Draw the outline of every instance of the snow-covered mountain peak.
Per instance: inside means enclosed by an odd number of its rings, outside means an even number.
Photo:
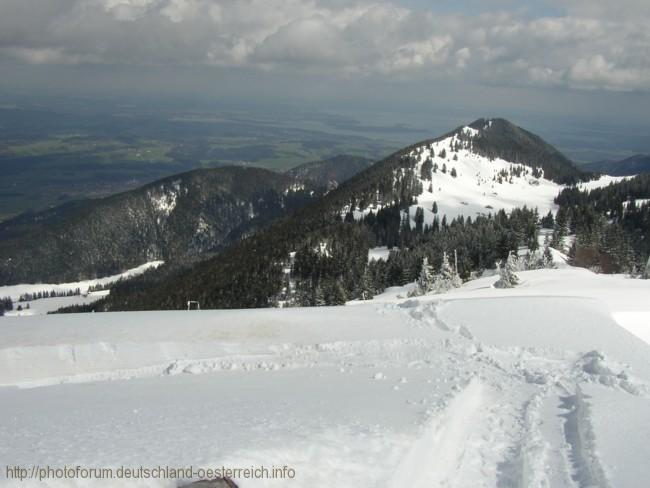
[[[479,216],[520,207],[536,208],[541,215],[556,209],[554,198],[565,187],[590,178],[556,149],[537,136],[504,119],[477,119],[470,124],[462,126],[439,138],[428,140],[410,147],[379,164],[375,170],[376,175],[366,174],[367,183],[359,182],[359,187],[347,206],[341,210],[345,213],[352,211],[356,219],[396,204],[401,208],[409,207],[409,217],[415,226],[416,212],[424,215],[423,224],[432,225],[437,215],[441,221],[444,215],[448,221],[459,216],[475,218]],[[367,176],[375,176],[374,182]]]
[[[473,150],[473,141],[481,132],[477,129],[467,126],[460,129],[448,137],[417,147],[408,154],[422,189],[410,209],[413,216],[418,207],[423,207],[425,223],[431,224],[436,214],[441,218],[445,215],[448,220],[461,215],[472,218],[505,209],[526,206],[538,209],[540,213],[545,213],[554,208],[553,200],[563,186],[544,177],[544,172],[541,167],[512,162],[502,158],[490,158],[479,154]]]

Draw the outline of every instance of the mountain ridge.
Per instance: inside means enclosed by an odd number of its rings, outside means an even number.
[[[345,155],[338,155],[327,159],[302,164],[285,172],[297,179],[302,180],[310,181],[331,190],[335,188],[356,174],[372,165],[374,161],[364,157]]]
[[[229,248],[222,253],[190,269],[156,280],[157,271],[113,290],[107,301],[97,307],[108,310],[178,308],[189,299],[198,300],[207,308],[239,308],[264,307],[279,301],[291,300],[300,304],[317,304],[322,302],[334,304],[359,293],[359,287],[369,279],[368,273],[387,273],[389,283],[401,279],[396,273],[405,266],[411,278],[416,273],[422,256],[429,254],[430,262],[439,264],[444,250],[458,249],[459,270],[466,277],[474,267],[493,266],[496,259],[503,258],[520,244],[534,241],[538,216],[532,209],[516,210],[513,201],[502,207],[514,210],[510,216],[498,208],[486,209],[474,215],[458,215],[450,222],[445,220],[424,224],[413,211],[424,191],[423,165],[434,147],[438,150],[444,142],[447,155],[434,154],[440,164],[454,161],[454,156],[482,166],[495,179],[499,176],[503,181],[489,183],[505,188],[512,186],[514,180],[527,191],[542,187],[529,181],[545,181],[551,192],[547,195],[549,206],[562,185],[542,178],[549,167],[542,169],[546,144],[536,136],[532,137],[507,121],[497,122],[480,119],[472,125],[482,124],[480,130],[464,125],[442,136],[413,144],[392,154],[359,173],[315,202],[276,222],[267,229]],[[394,271],[369,269],[367,263],[368,249],[377,245],[397,246],[407,250],[395,259],[404,260]],[[552,148],[548,155],[560,163],[567,161],[567,174],[554,173],[559,180],[570,174],[572,180],[579,181],[589,177]],[[534,154],[536,159],[527,165],[498,160],[499,150],[517,156],[522,160],[525,154]],[[490,157],[477,155],[471,152],[472,145],[486,129],[491,129],[480,146]],[[515,135],[519,143],[501,147],[497,144],[499,131]],[[473,174],[455,176],[445,171],[444,180],[452,186],[462,179],[471,183]],[[519,200],[523,208],[528,201],[523,192]],[[433,179],[434,168],[427,166],[427,174]],[[526,141],[532,141],[532,148],[526,152]],[[420,242],[431,242],[425,250]]]
[[[650,172],[650,155],[646,154],[638,154],[621,160],[606,160],[583,164],[582,167],[590,171],[602,173],[613,176],[628,176]]]
[[[0,283],[76,281],[80,279],[114,274],[153,260],[184,259],[219,250],[236,240],[320,195],[319,190],[298,182],[289,176],[258,168],[225,167],[210,169],[199,169],[167,177],[139,188],[100,199],[83,201],[40,213],[20,216],[0,224],[0,254],[5,257],[0,264]]]
[[[302,164],[287,172],[280,173],[256,167],[232,166],[192,170],[163,178],[135,189],[100,198],[73,201],[39,212],[27,212],[0,223],[0,253],[9,257],[4,262],[0,259],[0,284],[15,284],[20,281],[29,282],[65,281],[96,278],[121,272],[151,260],[174,258],[176,265],[206,257],[303,205],[335,187],[355,173],[371,164],[371,160],[354,156],[340,155],[329,159]],[[216,222],[201,221],[203,213],[213,214],[219,210],[205,198],[186,209],[182,217],[169,215],[176,205],[178,189],[174,190],[175,182],[188,181],[201,193],[210,193],[199,182],[203,179],[211,180],[211,190],[228,194],[221,204],[232,206],[240,192],[243,198],[266,198],[270,206],[255,217],[246,217],[245,212],[234,211],[232,225]],[[102,213],[115,214],[106,227],[121,227],[126,223],[131,225],[129,232],[111,233],[89,224],[93,221],[103,221]],[[80,227],[94,233],[100,241],[122,241],[122,245],[114,249],[99,251],[100,245],[91,242],[79,231]],[[133,204],[141,210],[138,224],[132,221],[134,208],[123,202],[136,200],[144,193],[149,195],[151,205],[141,203]],[[87,265],[75,263],[70,267],[55,264],[67,262],[64,246],[70,247]],[[233,189],[222,188],[216,180],[218,175],[233,180]],[[260,207],[260,202],[247,201],[233,205],[245,204]],[[160,221],[171,218],[175,221],[170,228]],[[204,237],[188,241],[188,236],[195,236],[202,232]],[[141,236],[142,227],[149,228],[149,235]],[[143,211],[143,206],[155,208]],[[195,229],[187,223],[193,222]]]

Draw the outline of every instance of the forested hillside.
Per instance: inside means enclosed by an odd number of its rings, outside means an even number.
[[[332,158],[303,164],[286,172],[288,174],[301,181],[307,181],[328,189],[334,189],[344,182],[373,164],[372,160],[361,157],[345,155],[339,155]]]
[[[557,216],[554,235],[554,245],[559,245],[562,238],[569,234],[575,234],[575,240],[570,250],[570,255],[573,259],[575,265],[591,268],[603,272],[622,272],[636,274],[643,272],[650,254],[650,175],[645,174],[606,187],[585,191],[574,188],[565,189],[556,200],[560,207]]]
[[[388,286],[408,283],[417,277],[424,257],[438,269],[455,253],[459,277],[467,278],[474,272],[491,267],[521,246],[536,250],[539,215],[535,208],[525,208],[528,196],[544,189],[562,188],[545,177],[548,173],[559,181],[586,179],[586,175],[565,159],[540,139],[504,121],[481,120],[443,136],[405,148],[359,174],[318,201],[214,257],[187,270],[172,273],[163,268],[116,287],[108,299],[94,308],[108,310],[167,309],[183,308],[187,300],[198,300],[205,308],[239,308],[271,306],[280,303],[287,305],[337,304],[353,298],[368,297]],[[502,200],[504,208],[485,208],[473,214],[437,215],[435,209],[426,209],[433,220],[425,222],[423,209],[417,203],[432,180],[452,187],[477,183],[474,174],[454,174],[454,165],[469,161],[486,172],[477,182],[504,192],[521,187],[518,198],[520,209],[510,199]],[[387,261],[368,261],[368,249],[384,245],[395,249]],[[448,188],[432,188],[433,194],[444,195]],[[512,158],[517,164],[501,160],[501,156]],[[476,147],[489,157],[473,152]],[[445,179],[436,179],[443,171]]]
[[[306,183],[298,183],[290,176],[256,168],[227,167],[216,169],[197,170],[167,178],[135,190],[96,200],[86,200],[36,214],[26,214],[2,223],[0,227],[0,285],[27,282],[66,282],[115,274],[149,261],[164,260],[177,265],[190,262],[199,256],[216,252],[278,218],[318,198],[320,191]]]

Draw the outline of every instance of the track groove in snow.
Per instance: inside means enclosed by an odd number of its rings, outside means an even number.
[[[154,465],[243,466],[254,464],[294,465],[299,476],[293,482],[238,480],[241,487],[356,487],[535,488],[638,487],[638,480],[650,479],[650,469],[642,456],[650,441],[650,347],[614,322],[610,308],[589,297],[568,297],[588,288],[575,285],[593,277],[583,270],[566,269],[523,273],[527,287],[500,292],[473,282],[448,295],[368,303],[350,307],[306,309],[105,314],[12,318],[0,320],[0,384],[49,388],[0,388],[0,439],[0,457],[8,464]],[[620,286],[607,296],[617,311],[642,304],[648,285],[620,278],[602,280]],[[176,483],[153,483],[147,486],[168,488]],[[536,289],[552,287],[554,298]],[[624,426],[625,438],[621,440],[617,426]]]
[[[566,440],[570,448],[570,456],[573,466],[573,472],[572,477],[579,488],[612,488],[605,474],[595,446],[595,438],[590,419],[590,407],[579,385],[576,385],[574,394],[560,397],[562,408],[567,411],[565,415],[564,431]]]
[[[473,379],[452,399],[444,410],[430,420],[425,426],[422,433],[402,460],[396,470],[390,486],[407,486],[415,488],[427,488],[433,486],[454,486],[450,483],[458,477],[459,471],[466,460],[467,443],[478,419],[483,402],[484,387],[478,380]]]

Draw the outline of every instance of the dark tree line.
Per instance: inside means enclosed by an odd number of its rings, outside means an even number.
[[[79,296],[81,293],[80,288],[77,288],[73,290],[58,291],[56,290],[45,291],[41,291],[33,293],[25,293],[20,296],[18,301],[21,302],[32,301],[42,299],[60,297],[64,297]]]
[[[13,309],[13,303],[11,298],[9,297],[2,297],[4,298],[0,298],[0,316],[4,316],[5,312],[14,310]]]
[[[575,234],[575,240],[570,250],[570,255],[575,265],[592,268],[608,273],[623,273],[640,274],[646,265],[650,251],[650,201],[650,175],[639,175],[637,177],[587,192],[574,188],[568,188],[561,192],[556,201],[560,206],[555,222],[553,245],[559,246],[563,238],[570,234]]]
[[[456,256],[458,273],[463,278],[469,278],[471,273],[495,266],[496,261],[506,259],[509,253],[524,245],[534,249],[537,241],[537,212],[526,208],[474,218],[459,217],[448,222],[444,219],[438,226],[418,225],[412,226],[397,203],[363,219],[350,221],[338,215],[326,225],[307,219],[289,219],[210,260],[196,265],[189,270],[165,271],[165,267],[117,284],[105,300],[89,306],[72,308],[67,311],[100,310],[183,309],[187,300],[199,300],[203,308],[244,308],[273,306],[281,302],[287,305],[312,306],[342,304],[351,299],[367,299],[389,287],[413,282],[420,273],[424,256],[437,269],[441,268],[443,255]],[[376,246],[393,246],[394,250],[386,261],[368,261],[368,249]],[[288,276],[283,270],[289,266],[292,270]]]

